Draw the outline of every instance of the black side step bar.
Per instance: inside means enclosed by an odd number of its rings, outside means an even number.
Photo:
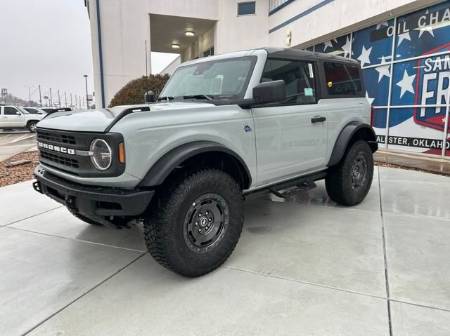
[[[265,186],[259,189],[244,191],[244,195],[246,196],[260,194],[271,192],[280,197],[285,197],[278,191],[294,187],[298,187],[301,189],[306,189],[308,190],[315,187],[315,181],[320,180],[326,177],[328,171],[322,171],[315,173],[295,178],[290,180],[275,184],[271,185]]]

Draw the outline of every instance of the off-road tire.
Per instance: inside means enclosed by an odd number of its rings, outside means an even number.
[[[27,124],[27,128],[31,133],[35,133],[36,131],[36,127],[37,121],[29,121]]]
[[[221,265],[230,256],[238,241],[242,230],[243,220],[243,196],[238,183],[229,175],[220,170],[208,169],[195,172],[165,184],[156,195],[144,220],[144,232],[146,245],[150,253],[157,262],[178,274],[189,277],[195,277],[203,275],[212,271]],[[228,223],[222,233],[217,235],[217,240],[212,246],[201,248],[193,246],[190,242],[191,236],[186,234],[186,228],[196,216],[192,209],[199,205],[195,203],[199,198],[208,197],[208,195],[215,195],[224,202],[220,203],[227,209],[222,212],[227,214],[227,221],[222,220],[223,223]]]
[[[352,144],[347,150],[344,157],[338,165],[330,168],[327,176],[325,180],[327,193],[332,200],[341,205],[348,206],[356,205],[363,201],[367,194],[372,184],[374,164],[372,151],[369,145],[366,141],[360,140]],[[359,186],[354,182],[353,173],[355,172],[356,166],[360,165],[360,161],[365,162],[366,168],[364,179]]]

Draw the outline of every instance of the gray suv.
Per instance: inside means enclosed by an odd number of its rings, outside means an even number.
[[[376,137],[370,125],[370,106],[365,97],[359,64],[354,60],[291,49],[256,49],[200,59],[184,63],[178,67],[155,103],[138,106],[125,106],[87,112],[58,112],[48,116],[38,124],[37,139],[40,152],[40,164],[35,171],[34,188],[66,206],[77,217],[93,225],[110,223],[121,226],[134,219],[143,220],[146,244],[151,255],[162,265],[184,276],[200,276],[217,268],[229,257],[238,241],[244,220],[243,201],[249,194],[267,191],[278,194],[283,190],[298,186],[313,185],[316,180],[325,179],[327,191],[331,199],[340,204],[350,206],[360,203],[369,191],[373,175],[373,154],[377,149]]]

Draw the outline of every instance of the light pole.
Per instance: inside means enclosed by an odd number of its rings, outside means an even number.
[[[88,80],[88,75],[84,75],[85,80],[86,96],[86,105],[87,109],[89,109],[89,105],[88,92],[88,85],[87,78]]]
[[[39,91],[39,99],[40,107],[42,107],[42,98],[41,87],[42,86],[38,85]]]

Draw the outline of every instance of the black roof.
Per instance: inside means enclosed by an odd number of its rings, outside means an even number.
[[[270,57],[291,59],[308,60],[312,61],[317,60],[339,62],[349,63],[356,64],[360,64],[356,60],[330,54],[314,52],[292,48],[263,48],[266,50]]]

